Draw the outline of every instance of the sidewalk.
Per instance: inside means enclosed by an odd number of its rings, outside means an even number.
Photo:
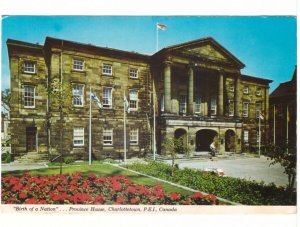
[[[27,164],[11,163],[2,163],[1,166],[1,172],[7,172],[21,170],[27,170],[40,169],[47,168],[49,167],[45,164],[38,164],[40,163],[32,164]]]

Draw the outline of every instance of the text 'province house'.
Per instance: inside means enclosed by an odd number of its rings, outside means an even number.
[[[156,128],[155,134],[157,154],[165,155],[161,145],[166,137],[183,138],[182,148],[178,152],[188,151],[192,152],[208,151],[210,145],[213,141],[219,153],[227,151],[238,152],[256,148],[260,139],[263,146],[268,140],[269,84],[271,80],[264,79],[241,74],[244,64],[212,38],[204,38],[164,48],[152,56],[53,38],[47,37],[44,46],[10,39],[7,42],[10,63],[11,81],[11,143],[13,155],[21,155],[31,152],[47,154],[49,158],[59,155],[60,149],[60,128],[63,123],[63,134],[62,147],[66,155],[73,155],[77,158],[87,158],[89,147],[89,114],[90,88],[99,99],[102,105],[101,110],[92,102],[92,152],[94,160],[109,157],[122,157],[124,151],[123,104],[124,91],[129,103],[130,111],[127,115],[127,156],[142,156],[153,151],[153,116],[155,116]],[[58,78],[64,84],[68,84],[72,91],[71,109],[64,116],[61,124],[59,111],[48,91],[54,78]],[[258,117],[261,113],[263,117],[259,131]]]

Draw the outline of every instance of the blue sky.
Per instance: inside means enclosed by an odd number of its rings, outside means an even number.
[[[217,17],[175,16],[167,16],[163,17],[149,16],[35,16],[9,16],[2,18],[2,89],[10,88],[8,56],[6,45],[6,40],[10,38],[35,43],[43,44],[46,36],[48,36],[119,49],[147,54],[153,54],[156,50],[156,23],[158,22],[167,25],[167,30],[159,32],[159,49],[168,46],[208,36],[212,37],[243,62],[246,66],[241,72],[245,74],[275,80],[271,85],[270,91],[272,91],[281,83],[291,79],[296,63],[296,18],[280,16],[265,17],[259,16],[245,17],[215,16]]]

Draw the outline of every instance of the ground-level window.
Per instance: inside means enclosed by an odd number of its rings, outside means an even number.
[[[244,143],[248,143],[249,141],[249,131],[248,130],[244,130],[244,138],[243,139]]]
[[[212,116],[216,115],[217,113],[217,105],[216,98],[211,98],[210,114]]]
[[[130,90],[129,93],[129,107],[131,111],[136,111],[138,108],[138,91],[136,90]]]
[[[33,86],[23,86],[24,96],[23,95],[24,101],[24,107],[27,108],[34,108],[35,106],[35,87]]]
[[[73,145],[76,146],[83,146],[84,144],[84,128],[82,127],[75,127],[73,130]]]
[[[138,129],[131,129],[130,132],[130,144],[133,145],[138,145]]]
[[[186,113],[187,106],[186,95],[181,95],[180,98],[179,103],[180,107],[179,111],[181,112],[179,113]]]
[[[113,130],[108,128],[105,128],[103,131],[103,145],[112,145],[113,143]]]
[[[102,103],[103,101],[103,107],[106,108],[112,108],[112,88],[107,87],[103,87],[103,98]]]
[[[83,106],[83,105],[84,96],[83,98],[84,93],[84,85],[78,84],[74,84],[73,87],[73,105],[76,106]]]
[[[195,113],[197,114],[201,114],[202,110],[201,109],[201,97],[197,96],[195,98]]]
[[[229,116],[234,116],[234,102],[231,98],[229,101],[229,109],[228,107],[229,112]]]
[[[249,107],[249,102],[243,102],[243,117],[248,117]]]

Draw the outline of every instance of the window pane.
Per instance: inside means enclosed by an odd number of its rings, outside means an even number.
[[[195,113],[201,113],[201,98],[200,97],[196,97],[195,100]]]
[[[138,70],[134,68],[131,68],[130,71],[130,77],[133,78],[137,78],[138,76]]]
[[[103,101],[103,107],[110,108],[112,108],[112,88],[110,88],[104,87],[103,90],[103,98],[102,103]]]
[[[112,75],[112,66],[108,64],[103,64],[102,71],[102,73],[108,75]]]
[[[130,144],[138,144],[138,129],[131,129],[130,132]]]
[[[24,72],[35,73],[35,64],[32,62],[24,62],[23,66],[23,70]]]
[[[73,143],[75,146],[79,146],[80,144],[80,146],[84,145],[84,128],[82,127],[75,127],[73,130]]]
[[[84,68],[84,61],[80,60],[73,60],[73,69],[76,70],[82,71]]]
[[[103,132],[103,144],[106,145],[112,145],[113,134],[113,130],[111,129],[104,129]]]
[[[35,105],[35,88],[33,87],[28,86],[24,86],[24,107],[34,107]]]
[[[183,95],[181,96],[180,97],[180,113],[186,113],[186,108],[187,104],[186,101],[186,97],[187,96]]]
[[[73,84],[73,105],[76,106],[83,106],[83,99],[84,89],[84,85],[75,84],[74,86]]]

